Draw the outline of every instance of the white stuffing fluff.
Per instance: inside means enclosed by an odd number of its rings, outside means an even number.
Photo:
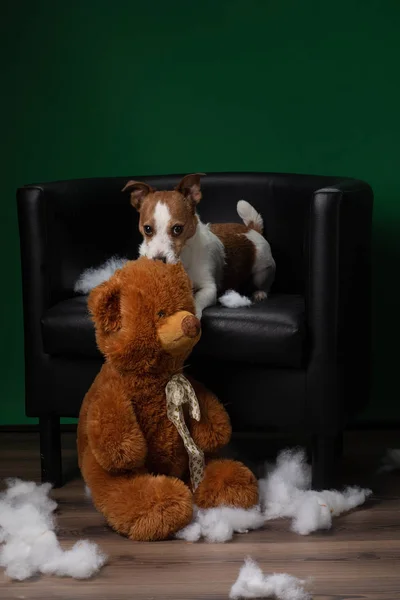
[[[310,600],[311,596],[305,588],[306,582],[290,575],[283,573],[268,575],[264,575],[262,571],[256,562],[250,558],[247,558],[239,573],[238,578],[231,588],[229,596],[230,600],[265,598],[274,598],[277,600]]]
[[[48,484],[37,485],[33,482],[27,482],[16,479],[8,479],[7,484],[7,490],[0,495],[0,565],[6,569],[6,574],[12,579],[23,580],[33,576],[38,573],[72,577],[78,579],[85,579],[90,577],[104,565],[106,557],[99,549],[97,545],[86,540],[77,542],[70,550],[64,551],[61,547],[54,532],[54,520],[53,513],[58,505],[48,496],[52,486]]]
[[[250,509],[245,509],[222,506],[222,507],[207,509],[195,509],[194,514],[194,520],[188,526],[177,533],[175,537],[191,542],[196,542],[203,538],[210,543],[223,543],[232,539],[234,533],[245,533],[251,530],[257,529],[263,526],[265,519],[258,506]]]
[[[92,498],[91,491],[90,489],[86,484],[84,488],[84,493],[85,497],[87,500],[91,500]]]
[[[333,490],[315,491],[311,490],[311,468],[306,462],[304,450],[285,450],[279,454],[276,466],[268,471],[266,478],[259,481],[260,496],[266,520],[285,517],[292,519],[292,530],[301,535],[307,535],[314,531],[321,529],[330,529],[332,525],[332,518],[363,504],[371,494],[371,490],[357,487],[346,487],[343,492]]]
[[[224,307],[229,308],[234,308],[247,307],[252,305],[252,301],[248,297],[241,295],[237,292],[233,290],[229,290],[222,295],[219,299],[219,301]]]
[[[87,294],[94,288],[110,278],[116,271],[124,266],[128,260],[127,258],[122,258],[115,256],[113,256],[102,265],[98,267],[90,267],[83,272],[75,283],[74,290],[76,293]]]
[[[379,471],[382,472],[389,472],[400,469],[400,449],[388,449],[385,456],[382,461],[382,465]]]
[[[184,540],[188,542],[196,542],[200,540],[202,536],[202,531],[200,523],[196,521],[194,521],[187,526],[176,533],[175,537],[178,539]]]
[[[177,533],[176,538],[191,542],[196,542],[203,538],[210,543],[223,543],[232,539],[234,533],[243,533],[263,527],[266,521],[281,518],[288,518],[292,520],[291,529],[301,535],[307,535],[318,530],[332,528],[332,518],[362,505],[371,494],[372,490],[355,487],[347,487],[341,492],[335,490],[311,491],[311,466],[307,464],[305,452],[300,449],[282,451],[278,456],[276,465],[267,467],[266,477],[259,480],[259,489],[260,505],[247,510],[229,507],[220,507],[209,509],[195,509],[192,523]]]

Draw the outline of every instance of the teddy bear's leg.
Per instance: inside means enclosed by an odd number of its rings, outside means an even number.
[[[112,474],[106,471],[99,465],[88,447],[82,462],[82,471],[86,483],[91,491],[93,501],[96,507],[105,517],[110,525],[117,531],[136,541],[150,541],[167,539],[190,523],[192,516],[193,499],[190,490],[181,480],[161,475],[153,476],[147,473],[135,474]]]
[[[213,460],[207,464],[204,474],[204,478],[197,488],[194,495],[194,503],[200,508],[211,508],[222,505],[240,508],[249,508],[258,504],[258,485],[257,480],[253,473],[244,465],[238,461],[228,460]]]

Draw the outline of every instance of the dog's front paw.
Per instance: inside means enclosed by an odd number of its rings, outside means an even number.
[[[197,319],[201,321],[202,315],[202,311],[201,309],[197,309],[196,311],[196,315],[194,315],[198,318]]]
[[[268,297],[268,293],[264,291],[260,290],[256,291],[255,291],[252,296],[253,301],[257,303],[266,300]]]

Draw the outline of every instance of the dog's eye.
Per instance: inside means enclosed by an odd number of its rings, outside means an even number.
[[[145,225],[144,227],[144,231],[147,236],[151,236],[153,232],[153,230],[151,226],[149,225]]]
[[[183,230],[183,226],[181,225],[175,225],[174,227],[173,225],[172,231],[173,235],[178,236],[182,233]]]
[[[159,311],[158,313],[158,317],[161,318],[165,317],[166,315],[167,314],[163,311]]]

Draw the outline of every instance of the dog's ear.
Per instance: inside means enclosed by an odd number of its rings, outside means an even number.
[[[201,177],[207,175],[204,173],[196,173],[194,174],[186,175],[179,183],[176,187],[176,191],[180,192],[185,198],[191,201],[195,204],[199,203],[202,197],[200,182]]]
[[[114,275],[110,280],[104,282],[92,290],[89,296],[88,303],[88,308],[97,329],[107,334],[118,331],[121,327],[121,316],[120,307],[121,285],[118,276]]]
[[[130,199],[132,206],[140,212],[143,201],[147,195],[155,191],[151,186],[145,183],[131,180],[126,184],[122,190],[122,192],[130,191]]]

